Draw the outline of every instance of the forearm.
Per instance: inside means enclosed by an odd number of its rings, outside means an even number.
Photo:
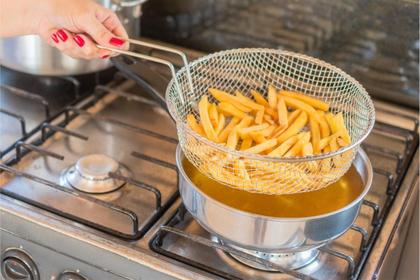
[[[0,37],[5,37],[23,35],[31,34],[36,33],[37,27],[39,24],[40,19],[45,8],[45,0],[0,0]]]

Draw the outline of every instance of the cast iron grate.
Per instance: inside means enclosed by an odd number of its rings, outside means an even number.
[[[394,116],[409,120],[412,124],[412,129],[407,129],[380,122],[376,123],[372,133],[384,137],[391,134],[398,137],[404,146],[401,152],[397,153],[390,149],[367,143],[362,145],[365,150],[370,154],[376,154],[388,159],[396,162],[396,167],[393,173],[386,169],[374,166],[374,175],[383,177],[386,182],[383,195],[386,197],[382,207],[377,203],[364,199],[361,207],[367,207],[371,209],[370,225],[372,229],[369,232],[366,228],[353,224],[350,230],[355,232],[361,235],[361,241],[359,245],[352,244],[352,246],[359,246],[357,259],[353,256],[334,249],[329,245],[320,249],[321,254],[327,254],[343,260],[347,263],[347,273],[348,279],[356,279],[358,278],[377,237],[381,229],[383,223],[392,205],[392,203],[415,151],[418,145],[418,128],[419,124],[418,119],[404,114],[400,114],[392,112]],[[173,252],[169,248],[164,246],[165,239],[171,235],[175,235],[191,242],[197,243],[209,249],[221,250],[225,253],[231,253],[239,255],[246,259],[251,260],[270,268],[274,268],[290,276],[302,279],[314,279],[310,276],[297,271],[292,271],[285,269],[267,261],[238,251],[201,236],[187,232],[179,224],[184,221],[187,209],[181,205],[174,216],[163,226],[162,226],[150,243],[150,247],[156,252],[171,258],[226,279],[241,279],[232,273],[228,273],[219,267],[213,267],[189,258],[181,254]],[[383,110],[384,113],[392,113],[388,111]]]
[[[98,85],[95,89],[90,99],[84,105],[79,108],[71,106],[67,107],[62,113],[65,119],[57,125],[53,125],[46,121],[38,126],[38,130],[33,133],[40,132],[40,137],[30,143],[26,143],[23,139],[16,142],[13,147],[16,149],[15,156],[6,162],[0,164],[0,170],[8,172],[45,185],[58,191],[63,192],[69,195],[101,206],[124,215],[128,217],[130,221],[132,230],[130,234],[117,230],[100,223],[69,213],[32,199],[18,194],[4,188],[0,188],[0,193],[4,194],[32,205],[101,231],[121,238],[133,240],[141,238],[144,234],[176,198],[178,195],[176,191],[163,206],[162,201],[162,195],[158,188],[149,184],[111,172],[108,175],[113,178],[117,179],[148,192],[152,193],[155,198],[155,210],[146,224],[139,228],[140,221],[137,214],[131,210],[111,202],[98,199],[92,196],[60,185],[56,183],[28,173],[23,172],[13,167],[16,164],[30,152],[35,152],[47,157],[51,157],[59,160],[63,160],[63,156],[54,152],[49,151],[41,147],[44,142],[56,133],[61,133],[87,141],[89,137],[65,128],[73,120],[79,116],[82,115],[126,129],[135,133],[139,133],[175,145],[178,143],[177,139],[166,136],[144,128],[134,126],[117,119],[96,116],[88,112],[87,109],[93,106],[106,95],[111,92],[130,101],[132,100],[137,101],[136,96],[114,90],[106,86]],[[176,165],[132,150],[131,156],[143,161],[171,170],[177,175],[177,170]]]

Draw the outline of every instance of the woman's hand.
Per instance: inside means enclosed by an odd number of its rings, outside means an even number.
[[[128,36],[124,28],[114,12],[91,0],[1,0],[2,11],[1,16],[6,18],[1,20],[1,34],[9,35],[39,34],[49,45],[57,48],[64,53],[74,58],[92,59],[93,58],[105,58],[113,55],[110,51],[98,48],[96,44],[115,48],[128,49],[128,44],[125,40]]]

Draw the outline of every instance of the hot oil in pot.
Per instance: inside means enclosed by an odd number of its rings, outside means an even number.
[[[337,182],[325,188],[316,191],[287,195],[270,195],[251,193],[246,191],[238,190],[228,187],[213,180],[204,175],[195,168],[188,160],[184,159],[183,164],[185,172],[190,179],[199,189],[212,198],[220,202],[236,209],[256,214],[275,217],[285,217],[292,218],[314,216],[332,212],[341,208],[347,205],[353,201],[362,193],[364,185],[361,177],[353,165],[344,176]]]

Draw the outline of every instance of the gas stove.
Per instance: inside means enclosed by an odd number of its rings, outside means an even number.
[[[19,84],[3,83],[0,108],[2,142],[1,181],[0,195],[2,271],[18,277],[23,275],[29,279],[286,279],[294,278],[311,279],[369,279],[393,274],[418,193],[418,121],[416,114],[404,108],[376,101],[377,122],[373,131],[363,145],[374,167],[373,186],[364,200],[357,220],[345,234],[306,257],[308,264],[297,270],[286,270],[273,264],[276,258],[296,258],[295,256],[252,254],[246,254],[221,243],[207,232],[184,208],[178,194],[177,169],[175,164],[176,130],[171,118],[158,104],[148,98],[140,87],[117,72],[111,81],[106,83],[97,82],[95,86],[81,91],[76,78],[70,77],[50,81],[47,87],[54,94],[45,95],[35,88],[26,88]],[[67,98],[58,100],[59,89],[52,87],[57,82]],[[161,83],[163,72],[159,71],[159,77],[148,77],[150,82]],[[193,59],[202,54],[185,50]]]

